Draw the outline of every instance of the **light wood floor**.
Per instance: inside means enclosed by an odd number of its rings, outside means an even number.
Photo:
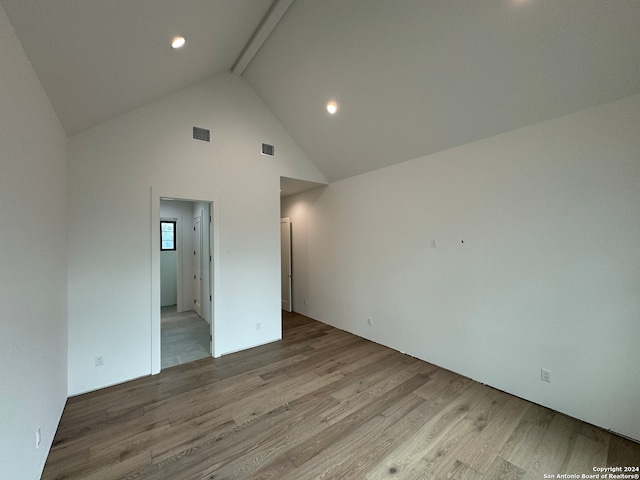
[[[640,465],[640,445],[581,422],[296,314],[284,315],[284,340],[217,359],[209,358],[163,370],[161,374],[68,399],[42,479],[296,479],[488,479],[543,479],[545,474],[593,474],[593,467]]]

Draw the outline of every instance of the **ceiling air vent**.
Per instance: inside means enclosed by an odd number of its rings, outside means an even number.
[[[202,141],[206,142],[210,142],[210,130],[195,126],[193,126],[193,139]]]
[[[270,156],[274,156],[274,147],[275,146],[264,143],[262,143],[262,154],[265,155]]]

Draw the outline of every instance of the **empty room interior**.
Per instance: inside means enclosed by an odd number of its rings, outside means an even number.
[[[640,453],[640,1],[634,0],[390,0],[76,1],[0,0],[0,281],[2,286],[0,479],[75,478],[325,478],[542,479],[572,473],[637,479]],[[168,306],[196,318],[205,337],[196,351],[178,352],[166,341],[161,316]]]

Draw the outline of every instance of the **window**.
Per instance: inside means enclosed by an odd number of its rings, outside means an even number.
[[[161,241],[161,251],[176,251],[176,221],[160,221]]]

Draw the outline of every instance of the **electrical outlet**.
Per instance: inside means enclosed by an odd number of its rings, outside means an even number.
[[[96,367],[103,366],[104,364],[104,360],[102,355],[99,355],[95,357],[95,365]]]
[[[35,435],[36,437],[36,448],[39,448],[41,443],[41,428],[38,428]]]
[[[430,242],[430,246],[433,248],[436,248],[437,247],[437,243],[436,238],[431,238]]]
[[[551,381],[551,371],[547,369],[543,368],[541,370],[541,379],[542,381],[550,383]]]
[[[260,330],[261,328],[261,322],[257,322],[256,325],[256,330]]]
[[[306,297],[304,300],[304,305],[308,305],[308,300]]]
[[[371,316],[370,316],[368,317],[367,318],[367,324],[370,326],[372,326],[373,321]]]

